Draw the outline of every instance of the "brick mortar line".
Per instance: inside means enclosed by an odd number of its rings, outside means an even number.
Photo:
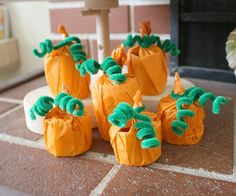
[[[218,180],[225,181],[229,182],[236,183],[236,179],[234,175],[223,174],[216,172],[215,171],[211,172],[202,168],[194,169],[196,168],[190,168],[178,166],[173,165],[169,165],[160,163],[154,163],[151,165],[147,167],[153,169],[158,169],[170,172],[173,172],[187,175],[199,177],[206,178],[214,180]]]
[[[125,40],[127,36],[131,33],[132,34],[139,34],[139,32],[135,32],[135,27],[132,31],[132,26],[131,29],[132,32],[125,33],[110,33],[110,41],[119,40]],[[86,39],[93,41],[97,40],[97,34],[95,33],[76,33],[72,35],[79,37],[82,40],[88,40]],[[61,40],[62,39],[61,34],[55,33],[50,33],[50,39],[59,40]],[[166,39],[170,39],[170,34],[167,33],[163,34],[153,33],[153,35],[158,35],[162,40]]]
[[[187,175],[195,176],[200,177],[207,178],[215,180],[219,180],[236,183],[236,178],[232,173],[232,175],[217,173],[219,172],[211,172],[202,168],[197,169],[178,166],[165,164],[159,163],[154,163],[145,167],[148,167],[146,168],[165,170],[164,171],[179,173]],[[94,160],[107,163],[110,164],[118,164],[115,159],[115,156],[113,155],[104,154],[100,153],[92,152],[87,152],[87,153],[83,155],[83,157],[92,160]]]
[[[96,196],[101,194],[107,186],[110,181],[114,178],[119,171],[121,167],[121,165],[114,165],[109,171],[103,178],[95,188],[95,189],[91,191],[90,196]]]
[[[44,149],[44,145],[43,145],[38,142],[37,142],[30,140],[19,137],[9,135],[1,133],[0,134],[0,141],[7,142],[20,145],[24,146],[31,147],[39,149]]]
[[[13,103],[18,104],[23,104],[23,100],[19,99],[4,97],[0,97],[0,101],[3,102]]]
[[[136,0],[135,4],[133,4],[133,1],[131,0],[120,0],[119,2],[119,6],[128,5],[135,5],[137,6],[144,5],[142,6],[149,5],[168,5],[170,4],[170,0],[145,0],[147,1],[140,0]],[[58,9],[62,9],[79,8],[84,8],[84,3],[82,2],[50,2],[48,8],[50,9],[48,10]]]
[[[219,180],[236,183],[236,178],[232,173],[232,175],[217,173],[219,172],[210,172],[201,168],[197,169],[178,166],[159,163],[153,163],[153,164],[147,167],[148,168],[155,169],[159,169],[165,171],[179,173],[187,175],[200,177],[207,178],[215,180]],[[0,141],[2,141],[16,144],[39,149],[44,149],[44,145],[40,142],[33,141],[26,139],[5,134],[0,133]],[[114,165],[118,165],[118,164],[115,159],[115,156],[113,155],[102,153],[90,152],[84,153],[86,154],[79,156],[82,158],[88,159],[90,160],[97,161]]]
[[[135,4],[133,5],[137,6],[141,6],[156,5],[170,5],[170,0],[144,0],[146,1],[140,0],[135,0]]]
[[[1,114],[0,113],[0,118],[2,118],[10,114],[11,113],[20,109],[24,107],[22,105],[18,105],[18,106],[12,108],[8,110]]]
[[[81,156],[82,157],[90,160],[94,160],[109,164],[116,165],[118,164],[115,159],[114,155],[113,155],[102,153],[92,152],[90,151]]]

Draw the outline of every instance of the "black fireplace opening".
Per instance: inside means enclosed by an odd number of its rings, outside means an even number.
[[[232,70],[228,67],[228,63],[226,59],[225,46],[229,33],[236,28],[236,0],[171,0],[171,38],[181,50],[181,55],[178,57],[172,57],[170,63],[170,71],[173,75],[177,70],[181,76],[192,77],[214,80],[236,83],[236,78]]]

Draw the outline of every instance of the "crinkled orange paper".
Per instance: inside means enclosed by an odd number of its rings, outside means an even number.
[[[126,102],[130,104],[131,105],[133,105],[133,97],[138,89],[140,89],[140,87],[136,77],[132,76],[128,76],[126,75],[127,78],[125,82],[118,84],[113,84],[112,82],[106,74],[103,74],[97,81],[93,88],[92,87],[92,92],[93,106],[98,126],[101,136],[104,140],[109,141],[109,130],[111,125],[110,124],[107,119],[108,116],[112,113],[114,108],[121,102]]]
[[[167,82],[168,70],[166,58],[165,54],[159,46],[155,45],[153,45],[148,48],[143,48],[138,45],[133,47],[128,50],[127,59],[128,73],[136,76],[140,84],[141,89],[143,95],[157,95],[161,94],[164,90],[166,86]],[[150,33],[151,29],[150,25],[142,25],[141,23],[141,33]],[[145,29],[145,28],[149,28],[149,29]]]
[[[141,140],[139,140],[136,136],[137,131],[134,127],[134,120],[132,120],[131,124],[132,125],[125,128],[120,128],[116,126],[111,126],[109,133],[110,135],[110,142],[114,151],[115,156],[117,161],[121,164],[131,166],[141,166],[148,165],[156,161],[161,155],[161,145],[158,147],[146,149],[141,148]],[[152,120],[152,124],[153,124],[156,135],[159,141],[162,141],[161,128],[161,121],[157,119],[157,115],[153,113],[149,112],[141,112],[144,114],[148,115]]]
[[[92,144],[92,135],[91,120],[90,116],[86,113],[82,116],[73,116],[66,113],[66,112],[62,111],[57,107],[56,107],[48,113],[44,120],[44,141],[48,152],[58,157],[63,156],[75,156],[83,153],[89,150]]]
[[[74,97],[82,99],[90,96],[90,91],[89,87],[90,83],[90,75],[88,74],[84,77],[81,76],[78,70],[76,70],[75,66],[75,62],[72,57],[72,56],[69,51],[69,46],[65,46],[63,47],[53,51],[49,54],[45,56],[44,62],[45,76],[51,91],[54,96],[55,96],[64,89],[62,89],[62,87],[64,83],[66,89],[70,95],[74,96]]]
[[[194,144],[200,142],[203,136],[204,132],[204,126],[203,122],[205,117],[205,113],[203,107],[200,107],[197,102],[189,106],[185,106],[184,108],[192,110],[195,114],[194,117],[184,117],[184,121],[188,123],[188,127],[184,132],[182,136],[177,135],[172,129],[171,124],[172,121],[176,120],[176,115],[177,111],[176,106],[177,99],[174,99],[169,95],[160,100],[158,108],[158,116],[161,120],[162,124],[162,134],[163,140],[171,144],[183,145]],[[180,78],[179,77],[176,73],[174,93],[178,94],[182,94],[185,91],[181,84]]]

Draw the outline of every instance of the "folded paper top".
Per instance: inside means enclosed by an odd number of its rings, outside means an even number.
[[[150,35],[151,33],[151,25],[150,21],[146,21],[139,24],[140,29],[140,33],[142,36],[145,35]]]
[[[140,113],[143,111],[144,107],[141,102],[142,98],[141,91],[138,90],[134,97],[134,104],[133,109],[130,104],[123,102],[119,103],[117,107],[113,110],[113,114],[109,115],[108,120],[111,124],[121,128],[123,128],[127,127],[127,123],[129,125],[133,125],[136,130],[137,130],[137,134],[136,135],[137,139],[142,140],[141,145],[141,147],[145,149],[147,148],[151,148],[160,146],[160,142],[157,138],[154,129],[152,122],[152,120],[149,116],[144,113]],[[134,123],[129,123],[131,121]]]
[[[174,92],[174,93],[180,95],[184,93],[185,91],[185,89],[182,84],[181,79],[177,71],[175,74]]]
[[[84,115],[84,106],[82,102],[78,99],[71,96],[67,93],[65,92],[61,92],[54,99],[48,96],[41,96],[31,108],[29,112],[30,118],[35,121],[36,117],[35,113],[36,114],[43,117],[45,116],[53,109],[54,105],[56,106],[70,115],[76,116],[80,116]]]

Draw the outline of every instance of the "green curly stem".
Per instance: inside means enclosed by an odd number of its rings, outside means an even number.
[[[218,96],[218,97],[214,99],[213,103],[212,112],[215,114],[219,114],[220,112],[220,106],[221,104],[224,105],[228,104],[229,100],[222,96]]]
[[[36,114],[43,117],[47,115],[46,114],[53,108],[53,102],[54,102],[53,98],[52,98],[48,96],[43,96],[39,98],[36,102],[30,109],[29,113],[30,117],[32,120],[36,120],[36,115],[34,114]]]
[[[115,60],[111,57],[106,57],[102,63],[101,65],[101,69],[109,76],[109,78],[117,84],[124,83],[122,82],[126,81],[126,76],[120,72],[122,72],[122,70],[120,66],[119,66]]]
[[[174,132],[179,135],[183,135],[184,131],[189,127],[183,118],[184,117],[192,117],[194,116],[194,112],[192,110],[188,110],[183,108],[183,105],[191,105],[193,102],[193,100],[187,97],[182,97],[181,99],[180,97],[176,103],[177,112],[176,116],[176,120],[172,121],[171,125]]]
[[[213,93],[209,92],[202,94],[198,100],[200,106],[204,106],[208,100],[210,100],[214,101],[216,97]]]
[[[60,109],[65,111],[70,114],[76,116],[82,116],[84,113],[84,106],[82,102],[79,99],[75,98],[64,92],[61,92],[55,97],[54,104],[60,108]],[[78,107],[77,109],[75,108]]]
[[[85,61],[81,64],[76,64],[76,69],[80,72],[81,76],[85,76],[87,71],[91,76],[91,74],[95,74],[99,71],[100,67],[100,64],[94,59],[89,59]]]
[[[149,48],[151,45],[156,44],[164,51],[167,52],[171,52],[169,53],[173,56],[177,56],[180,54],[180,50],[178,49],[177,48],[175,44],[173,43],[168,39],[167,39],[162,42],[161,41],[159,36],[151,35],[150,36],[146,35],[142,36],[142,37],[138,35],[134,35],[134,37],[131,36],[133,35],[128,35],[126,39],[123,43],[123,46],[126,47],[132,47],[137,43],[143,48]]]
[[[174,132],[179,135],[183,135],[183,133],[188,127],[187,123],[184,121],[183,117],[187,116],[188,117],[192,117],[194,116],[194,112],[190,110],[187,110],[183,108],[183,104],[188,105],[195,103],[195,101],[199,101],[198,102],[201,107],[205,105],[208,100],[209,100],[213,101],[212,108],[212,113],[217,114],[221,113],[220,112],[220,105],[225,105],[228,103],[228,99],[222,96],[215,96],[213,93],[209,92],[205,92],[205,90],[201,88],[197,87],[193,87],[189,88],[181,95],[176,94],[172,91],[170,96],[174,99],[177,99],[176,105],[177,111],[176,116],[176,120],[172,121],[171,125]]]
[[[142,140],[141,145],[141,147],[145,149],[148,148],[157,147],[160,145],[160,141],[156,138],[154,129],[152,123],[151,118],[146,115],[138,113],[145,107],[141,107],[143,108],[139,110],[137,108],[133,109],[128,103],[122,102],[114,109],[114,110],[112,114],[108,116],[108,121],[112,124],[119,127],[124,127],[126,126],[128,121],[132,119],[134,119],[137,121],[134,125],[135,129],[137,129],[137,133],[136,135],[138,139]]]
[[[74,43],[76,44],[72,44],[69,48],[69,49],[74,61],[84,61],[88,58],[86,58],[86,53],[81,49],[83,49],[83,45],[80,43]]]
[[[81,64],[76,64],[76,69],[79,70],[81,75],[84,77],[87,71],[89,74],[96,74],[99,70],[99,69],[106,73],[107,75],[113,83],[118,84],[122,83],[126,81],[126,77],[123,73],[122,75],[122,69],[112,57],[108,56],[109,57],[106,57],[102,63],[103,64],[99,64],[95,59],[89,59],[85,61]]]
[[[41,50],[41,51],[36,50],[38,49],[33,49],[33,54],[38,57],[40,57],[40,58],[45,56],[45,55],[50,53],[54,50],[56,50],[69,44],[75,42],[74,44],[78,44],[78,43],[80,44],[81,42],[79,38],[74,36],[69,36],[71,37],[67,37],[56,45],[54,47],[51,40],[47,39],[44,42],[40,42],[39,46]]]

